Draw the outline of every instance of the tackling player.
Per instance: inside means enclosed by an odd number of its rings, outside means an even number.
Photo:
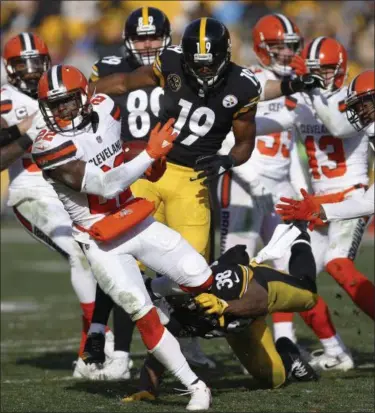
[[[304,381],[317,379],[315,372],[301,356],[296,346],[287,337],[279,338],[274,345],[271,333],[265,322],[265,316],[276,311],[299,311],[311,308],[315,305],[317,299],[315,279],[316,269],[307,231],[302,228],[302,232],[292,244],[289,266],[289,274],[274,269],[266,265],[258,265],[248,257],[245,245],[238,245],[230,249],[211,265],[214,276],[214,281],[209,291],[193,298],[186,296],[167,297],[166,302],[154,296],[160,303],[159,311],[167,327],[176,335],[198,335],[205,338],[225,337],[244,367],[264,386],[277,389],[290,379]],[[128,402],[143,400],[154,400],[157,395],[159,383],[164,370],[154,358],[148,356],[141,373],[141,390],[122,400]],[[152,297],[154,295],[153,288],[160,280],[150,280],[147,284]]]
[[[69,260],[71,271],[71,280],[73,288],[79,300],[83,315],[82,336],[79,353],[83,351],[86,335],[93,311],[95,296],[95,281],[82,252],[72,237],[71,221],[56,193],[50,184],[45,181],[41,170],[31,159],[31,145],[38,133],[48,133],[40,113],[35,116],[32,128],[27,130],[28,134],[23,136],[15,141],[9,141],[1,150],[1,164],[2,168],[9,166],[9,174],[10,180],[8,205],[12,207],[17,219],[25,230],[40,242],[60,253],[64,258]],[[9,83],[2,86],[0,96],[1,126],[13,128],[20,122],[38,111],[37,92],[38,81],[42,75],[50,66],[50,58],[47,46],[41,38],[34,34],[25,32],[13,37],[5,44],[3,54]],[[15,137],[14,133],[11,138]]]
[[[173,374],[185,385],[191,395],[187,410],[204,410],[209,408],[211,398],[209,389],[191,370],[176,340],[162,325],[145,288],[136,258],[156,272],[169,276],[184,291],[204,291],[212,284],[212,272],[203,258],[180,234],[166,226],[157,222],[150,216],[154,209],[154,203],[143,198],[133,198],[129,185],[143,176],[154,162],[164,157],[172,148],[176,135],[172,127],[174,119],[169,119],[161,129],[159,123],[152,131],[146,149],[132,160],[124,164],[125,157],[120,139],[120,110],[108,96],[101,94],[91,97],[88,91],[88,82],[79,70],[71,66],[58,65],[53,67],[41,77],[38,87],[38,96],[41,111],[49,129],[48,133],[41,133],[35,141],[32,150],[33,158],[57,193],[74,224],[73,234],[87,258],[93,273],[103,291],[127,312],[136,324],[146,348]],[[104,324],[100,333],[104,335]]]

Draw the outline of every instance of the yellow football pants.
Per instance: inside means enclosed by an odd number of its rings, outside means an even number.
[[[158,182],[152,183],[145,179],[141,179],[135,182],[131,187],[133,194],[138,197],[142,197],[155,202],[156,211],[154,215],[155,219],[180,233],[199,253],[205,256],[209,253],[210,212],[208,188],[202,185],[201,181],[190,181],[191,176],[195,178],[197,174],[193,169],[177,165],[171,163],[167,163],[167,169],[164,175]]]
[[[277,388],[284,384],[286,377],[286,372],[282,360],[275,347],[271,331],[267,325],[264,318],[258,318],[243,331],[226,336],[227,340],[232,349],[242,364],[254,378],[260,381],[266,388]]]

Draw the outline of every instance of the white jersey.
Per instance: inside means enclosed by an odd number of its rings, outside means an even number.
[[[303,93],[288,98],[296,103],[294,110],[283,109],[278,114],[256,119],[257,123],[257,129],[263,132],[285,130],[295,125],[304,144],[308,158],[309,170],[314,194],[322,194],[338,192],[357,184],[367,185],[368,181],[367,167],[368,143],[368,136],[363,132],[358,132],[345,140],[337,136],[333,136],[318,116],[308,95]],[[329,98],[330,104],[330,116],[334,123],[347,122],[346,115],[340,108],[346,96],[346,87],[335,93]]]
[[[9,167],[9,175],[10,181],[8,205],[12,206],[16,205],[24,199],[30,198],[34,199],[44,195],[57,197],[51,185],[47,183],[43,177],[42,172],[33,161],[30,153],[31,149],[30,150],[14,162]],[[9,84],[5,84],[1,89],[0,97],[1,101],[1,116],[7,123],[9,127],[20,123],[23,119],[39,110],[38,102]],[[34,126],[42,129],[44,122],[40,124]],[[38,130],[32,132],[40,132]]]
[[[51,170],[59,166],[75,160],[79,160],[92,163],[105,172],[123,163],[124,155],[120,138],[120,110],[108,96],[103,94],[97,94],[91,100],[94,110],[99,116],[98,128],[95,133],[91,124],[77,133],[58,134],[50,131],[39,136],[34,142],[32,149],[32,155],[39,166],[45,171]],[[132,196],[130,189],[126,189],[115,198],[107,200],[95,195],[91,195],[76,191],[59,182],[47,177],[47,179],[53,186],[73,222],[87,229],[102,218],[115,210]]]
[[[247,166],[260,175],[275,179],[282,181],[289,180],[290,162],[290,153],[293,145],[292,130],[279,132],[262,135],[257,134],[255,143],[255,147]],[[258,116],[262,116],[266,117],[270,114],[279,113],[285,106],[288,107],[289,98],[283,96],[272,100],[258,102],[257,111]],[[278,77],[270,70],[262,68],[258,65],[250,68],[256,76],[262,87],[264,91],[267,80],[278,80]]]

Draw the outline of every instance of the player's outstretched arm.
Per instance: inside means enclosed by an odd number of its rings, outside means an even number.
[[[119,95],[131,90],[141,88],[148,86],[158,86],[158,79],[153,70],[152,66],[142,66],[130,73],[117,73],[100,78],[98,81],[89,83],[89,91],[91,94],[98,93],[104,93],[110,95]]]

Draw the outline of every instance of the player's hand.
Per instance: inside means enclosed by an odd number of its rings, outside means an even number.
[[[323,222],[319,216],[320,212],[320,202],[316,200],[313,195],[308,194],[304,189],[301,189],[301,193],[304,199],[299,201],[283,197],[279,199],[284,204],[276,204],[276,212],[281,215],[282,219],[286,221],[301,220],[310,222],[309,229],[312,230],[315,225],[323,225]]]
[[[224,173],[235,165],[234,159],[229,155],[211,155],[198,158],[195,164],[194,171],[199,172],[196,178],[191,178],[192,181],[198,179],[207,178],[202,182],[205,183],[211,181]]]
[[[325,89],[325,84],[324,80],[321,75],[316,74],[308,73],[296,77],[296,78],[292,79],[290,83],[291,89],[295,92],[293,93],[300,92],[309,92],[314,89],[316,88],[320,88]]]
[[[200,294],[196,297],[194,299],[197,304],[205,310],[203,311],[207,314],[215,314],[219,316],[222,316],[225,310],[228,306],[227,302],[219,298],[213,294],[205,293],[201,293],[203,294]]]
[[[290,68],[291,66],[296,74],[296,75],[300,76],[308,73],[308,69],[306,65],[305,60],[299,55],[295,55],[292,59],[291,63],[290,64]]]
[[[33,114],[26,117],[20,122],[17,126],[19,130],[21,135],[24,135],[31,127],[33,123],[33,121],[38,111],[37,111],[33,113]]]
[[[151,182],[157,182],[164,174],[167,168],[166,156],[163,157],[157,160],[145,171],[145,175],[147,179]]]
[[[173,133],[173,125],[176,119],[170,118],[162,128],[160,122],[152,129],[146,150],[150,157],[156,160],[161,158],[167,155],[170,151],[172,149],[174,140],[177,138],[178,134],[177,132]]]
[[[156,400],[156,397],[151,393],[149,391],[143,390],[126,397],[122,399],[122,402],[129,403],[129,402],[144,401],[152,401]]]

